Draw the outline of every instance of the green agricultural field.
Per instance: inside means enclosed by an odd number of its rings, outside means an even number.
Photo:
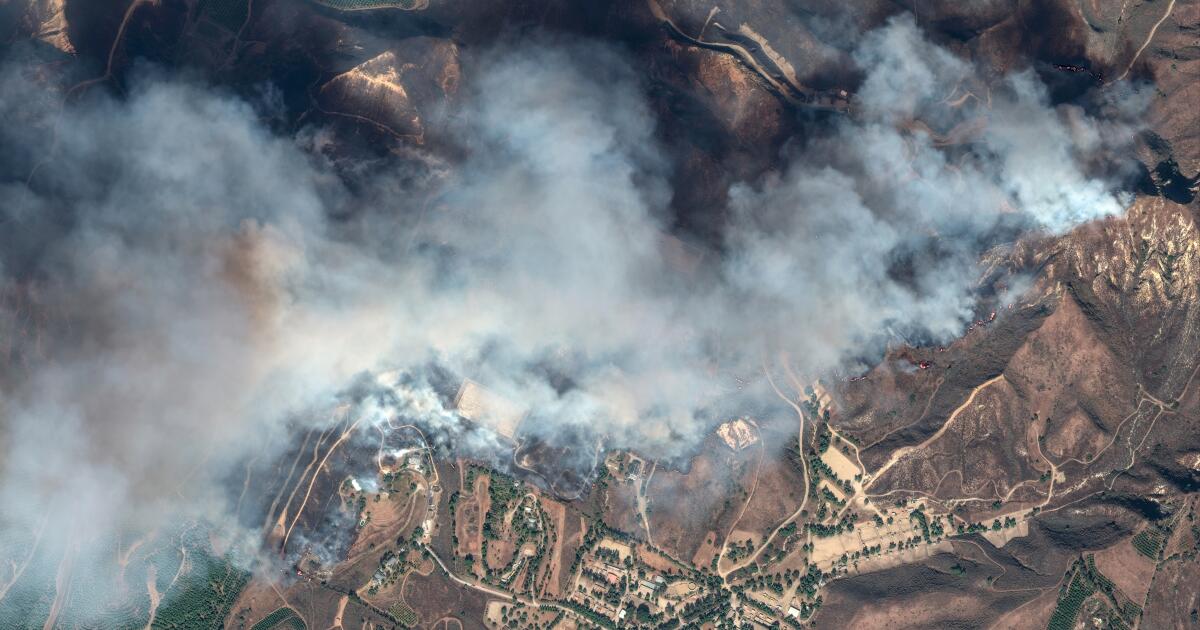
[[[226,616],[250,577],[229,559],[214,556],[205,525],[182,525],[174,532],[167,532],[128,553],[123,575],[126,588],[121,590],[113,583],[96,583],[94,575],[85,571],[74,572],[67,587],[72,595],[69,604],[58,609],[56,627],[104,630],[135,630],[145,628],[150,621],[151,599],[144,585],[152,578],[163,599],[154,614],[153,628],[168,630],[187,630],[222,627]],[[56,595],[60,557],[52,554],[49,547],[42,546],[28,568],[0,600],[0,629],[42,627],[46,621]],[[83,566],[97,566],[118,554],[124,544],[127,550],[132,537],[122,540],[114,536],[77,552],[76,561]],[[0,541],[0,550],[9,549],[6,541]],[[11,542],[13,547],[22,543],[19,539]]]
[[[1072,580],[1066,593],[1060,598],[1048,624],[1048,630],[1069,630],[1074,627],[1075,620],[1084,601],[1094,593],[1094,586],[1083,577],[1082,572],[1077,572]]]
[[[254,625],[251,630],[285,630],[289,628],[292,630],[306,630],[306,626],[303,620],[289,607],[281,607]]]
[[[197,630],[207,628],[217,629],[222,627],[225,619],[237,598],[249,579],[249,573],[236,566],[228,559],[216,558],[197,549],[197,557],[192,560],[193,568],[170,593],[162,608],[158,610],[152,626],[157,630]]]
[[[412,627],[416,626],[419,620],[417,613],[410,607],[402,603],[397,602],[390,608],[389,613],[398,621],[406,627]]]
[[[9,586],[3,600],[0,600],[0,628],[22,628],[29,627],[40,628],[48,616],[56,594],[55,581],[57,563],[45,554],[32,560],[28,569],[19,580]]]
[[[61,609],[54,627],[105,630],[134,630],[144,628],[148,622],[151,599],[146,589],[136,587],[146,584],[150,577],[149,558],[155,550],[151,544],[143,544],[131,555],[122,569],[126,589],[121,589],[116,582],[101,582],[89,571],[71,572],[69,590],[69,604]],[[110,537],[79,550],[75,561],[78,566],[105,566],[109,559],[118,556],[123,549],[119,537]],[[168,547],[168,551],[178,554],[178,549]],[[174,576],[174,571],[167,578]]]
[[[1162,534],[1155,530],[1147,529],[1135,536],[1131,541],[1131,543],[1137,552],[1144,556],[1153,560],[1157,560],[1164,541]]]
[[[1087,569],[1092,579],[1096,584],[1099,589],[1107,593],[1111,593],[1115,587],[1114,583],[1096,569],[1094,561],[1094,554],[1087,554],[1086,559]]]

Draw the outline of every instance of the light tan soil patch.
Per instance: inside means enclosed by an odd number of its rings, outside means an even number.
[[[513,560],[516,550],[509,532],[505,532],[505,535],[501,539],[495,540],[489,540],[486,562],[488,567],[494,570],[499,570],[503,569]]]
[[[755,444],[758,440],[757,430],[744,419],[739,418],[720,425],[716,431],[719,436],[733,451],[741,450],[749,446]]]
[[[861,472],[854,460],[853,460],[838,448],[831,445],[820,457],[834,472],[840,480],[853,481],[853,478]]]
[[[826,570],[845,554],[849,556],[865,547],[881,546],[882,557],[896,555],[900,560],[885,562],[888,566],[909,561],[908,558],[919,559],[929,556],[927,552],[909,553],[914,550],[895,551],[889,548],[889,544],[894,542],[899,544],[921,535],[921,530],[908,516],[910,509],[894,509],[892,515],[893,523],[880,526],[873,521],[858,522],[853,531],[826,538],[813,538],[814,548],[810,558],[811,562]],[[923,542],[918,544],[918,548],[927,547]]]
[[[667,574],[674,574],[680,570],[673,560],[658,552],[645,546],[640,546],[637,551],[638,556],[638,560],[660,573]]]
[[[667,599],[672,601],[685,599],[701,592],[701,587],[695,583],[688,580],[681,580],[669,584],[664,590],[663,596]]]
[[[920,544],[911,548],[849,562],[846,567],[851,574],[859,574],[880,571],[902,565],[921,562],[939,553],[951,553],[953,549],[953,543],[947,539],[942,541],[929,544]]]
[[[630,545],[625,543],[610,539],[604,539],[598,543],[598,547],[611,550],[617,552],[621,563],[624,563],[626,559],[633,555],[633,551]]]
[[[338,603],[338,608],[334,618],[332,628],[343,628],[343,622],[346,605],[349,600],[349,596],[343,596]]]
[[[468,379],[463,382],[454,400],[454,406],[463,417],[478,423],[511,440],[528,411],[514,402]]]
[[[1016,538],[1027,536],[1029,533],[1029,522],[1026,514],[1019,514],[1014,517],[1019,520],[1016,526],[999,530],[989,530],[980,533],[987,540],[996,548],[1001,548],[1008,542]],[[1007,515],[1002,515],[998,517],[1002,522]]]
[[[712,560],[719,552],[719,547],[716,546],[717,534],[714,530],[706,533],[703,543],[692,558],[692,564],[697,567],[704,568],[710,567]]]

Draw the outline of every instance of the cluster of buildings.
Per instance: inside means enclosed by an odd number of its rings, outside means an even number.
[[[630,610],[640,610],[652,615],[663,614],[671,603],[668,593],[668,580],[660,573],[640,562],[635,551],[630,545],[610,539],[599,541],[595,549],[583,556],[570,597],[572,601],[616,622],[624,621]]]

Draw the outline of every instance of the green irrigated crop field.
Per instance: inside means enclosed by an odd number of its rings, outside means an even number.
[[[182,630],[217,629],[223,627],[224,621],[238,596],[249,580],[250,574],[232,563],[230,559],[214,557],[208,551],[207,547],[197,545],[192,550],[191,560],[192,568],[168,594],[162,607],[156,613],[152,627],[157,630]]]
[[[28,627],[40,628],[48,616],[56,594],[55,578],[58,559],[51,554],[39,549],[39,556],[30,559],[29,569],[25,571],[19,579],[7,587],[5,596],[0,602],[0,627],[24,628]],[[19,558],[24,557],[15,553],[10,557]]]
[[[1131,541],[1134,548],[1142,555],[1153,560],[1157,560],[1164,541],[1162,534],[1155,530],[1147,529],[1135,536]]]
[[[1066,593],[1060,598],[1048,624],[1048,630],[1069,630],[1074,627],[1075,620],[1084,601],[1094,593],[1094,587],[1083,577],[1082,572],[1077,572],[1073,579]]]
[[[131,535],[107,537],[73,553],[73,560],[81,567],[108,567],[112,558],[124,556],[125,561],[120,568],[124,588],[114,582],[97,581],[95,572],[77,570],[67,574],[68,583],[59,587],[62,554],[53,554],[50,546],[38,547],[26,571],[8,587],[0,603],[0,629],[33,627],[40,628],[46,623],[59,588],[69,589],[70,598],[57,609],[55,627],[103,630],[139,630],[151,624],[153,628],[167,630],[187,630],[223,627],[225,618],[250,576],[229,557],[214,556],[208,528],[201,524],[182,524],[174,531],[165,530],[158,536]],[[0,558],[6,553],[21,559],[19,548],[22,544],[32,546],[27,540],[17,539],[0,541]],[[156,610],[149,594],[150,581],[162,598]]]
[[[281,607],[254,625],[251,630],[284,630],[288,628],[292,630],[306,630],[306,625],[292,609],[287,607]]]
[[[416,626],[419,620],[418,616],[412,608],[402,603],[398,602],[390,608],[389,613],[397,620],[406,627],[412,627]]]

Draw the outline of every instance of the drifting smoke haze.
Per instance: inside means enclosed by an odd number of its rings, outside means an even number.
[[[736,185],[730,193],[736,217],[728,232],[730,247],[725,273],[730,285],[752,297],[748,331],[769,330],[773,347],[787,349],[806,372],[819,374],[856,356],[874,357],[897,335],[935,342],[956,337],[972,319],[980,254],[1031,230],[1060,235],[1080,223],[1120,213],[1128,200],[1114,192],[1121,175],[1103,180],[1085,174],[1081,166],[1086,157],[1104,154],[1117,164],[1129,164],[1116,156],[1132,142],[1139,94],[1129,93],[1107,121],[1091,120],[1075,106],[1051,107],[1044,89],[1028,70],[1008,77],[990,89],[976,80],[976,69],[924,39],[908,16],[866,35],[853,57],[867,73],[855,100],[859,115],[785,156],[787,166],[760,183]]]
[[[217,483],[250,454],[278,448],[292,427],[328,423],[328,411],[362,374],[399,369],[407,385],[356,409],[373,425],[399,414],[454,428],[456,418],[425,383],[428,367],[480,382],[532,411],[524,429],[551,438],[569,428],[664,457],[682,456],[698,443],[728,406],[735,374],[750,374],[783,351],[806,376],[859,368],[899,335],[940,341],[952,338],[972,319],[980,254],[1032,230],[1061,234],[1077,224],[1122,212],[1118,170],[1097,177],[1090,166],[1120,154],[1134,118],[1124,100],[1102,121],[1071,107],[1052,107],[1033,74],[1016,73],[986,90],[971,66],[924,40],[910,19],[900,18],[868,36],[853,56],[865,74],[854,116],[787,149],[776,173],[733,186],[723,245],[689,272],[663,255],[662,239],[669,231],[669,159],[654,140],[655,121],[634,71],[616,50],[597,44],[528,43],[480,57],[468,71],[465,103],[450,125],[466,156],[442,179],[414,184],[383,174],[357,192],[346,189],[319,151],[320,129],[280,137],[244,101],[210,87],[145,71],[122,99],[92,93],[59,109],[59,97],[28,78],[29,68],[9,63],[0,90],[0,143],[11,148],[0,216],[0,288],[23,303],[0,312],[14,357],[3,379],[3,527],[26,531],[47,527],[41,545],[80,545],[126,526],[150,527],[186,516],[223,522],[229,506]],[[32,327],[25,308],[45,315]]]

